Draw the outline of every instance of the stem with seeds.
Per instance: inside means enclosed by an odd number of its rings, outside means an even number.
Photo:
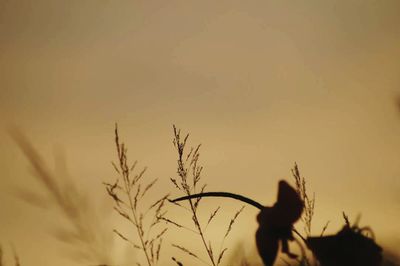
[[[144,240],[142,236],[142,230],[140,229],[140,225],[138,220],[136,212],[134,208],[134,204],[133,204],[130,192],[131,192],[130,186],[126,179],[124,177],[124,181],[125,191],[129,199],[129,206],[133,216],[137,231],[143,250],[144,253],[149,266],[151,266],[151,263],[147,250]]]

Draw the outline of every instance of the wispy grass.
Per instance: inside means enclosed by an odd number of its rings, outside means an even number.
[[[180,129],[173,126],[173,134],[174,132],[173,144],[177,152],[177,177],[170,179],[176,189],[178,190],[186,196],[204,192],[207,185],[205,183],[201,185],[202,178],[201,174],[203,169],[199,162],[201,144],[190,148],[187,152],[187,142],[190,134],[187,134],[182,137]],[[214,266],[220,265],[227,250],[224,246],[224,241],[228,236],[236,219],[242,211],[243,207],[238,211],[236,213],[229,223],[221,244],[216,253],[211,240],[206,238],[205,233],[209,224],[214,220],[220,210],[220,206],[216,207],[210,214],[205,226],[200,223],[198,209],[202,198],[188,199],[189,208],[184,207],[190,213],[195,229],[188,229],[192,232],[194,232],[199,235],[201,245],[207,253],[207,261],[186,248],[173,243],[173,247],[177,248],[192,257],[206,264]],[[175,222],[172,220],[168,219],[167,222],[180,228],[187,229],[188,228]],[[179,204],[173,203],[181,207],[183,206]]]
[[[57,239],[70,247],[74,258],[88,263],[97,264],[111,264],[110,250],[112,246],[111,235],[104,230],[104,223],[105,217],[98,215],[95,204],[88,198],[89,192],[85,192],[72,181],[65,177],[64,173],[55,174],[50,171],[43,159],[24,134],[18,130],[12,130],[11,135],[14,139],[31,165],[33,169],[34,176],[41,185],[44,190],[45,196],[41,195],[24,187],[20,192],[19,196],[30,204],[47,208],[52,208],[62,214],[67,224],[64,226],[60,226],[52,233]],[[49,206],[46,202],[53,203]]]
[[[291,171],[294,179],[295,179],[295,183],[297,192],[300,196],[304,204],[304,208],[301,220],[303,222],[304,226],[303,228],[307,237],[311,235],[312,224],[313,214],[314,216],[315,202],[315,195],[314,193],[312,197],[310,197],[307,191],[306,185],[306,181],[305,177],[301,176],[300,173],[297,163],[295,163],[294,167]]]
[[[207,229],[221,212],[221,206],[215,206],[210,212],[204,224],[200,222],[199,207],[201,203],[201,198],[187,200],[187,204],[173,203],[188,211],[193,224],[188,227],[175,219],[166,217],[165,204],[168,194],[161,197],[152,204],[143,204],[157,183],[157,179],[146,180],[146,168],[138,169],[137,161],[130,163],[128,159],[128,149],[121,139],[116,125],[114,142],[116,147],[117,161],[112,165],[117,175],[112,183],[104,183],[107,193],[113,201],[115,212],[130,225],[134,232],[134,236],[118,229],[109,230],[143,254],[145,261],[135,263],[141,265],[155,266],[159,263],[163,244],[167,231],[164,222],[172,226],[195,233],[199,238],[199,245],[206,254],[199,254],[182,245],[172,243],[172,247],[197,261],[210,266],[220,266],[227,251],[224,246],[234,224],[243,209],[239,209],[227,223],[226,229],[221,236],[218,249],[211,238],[206,237]],[[45,208],[53,207],[62,214],[69,227],[59,227],[53,235],[59,240],[69,245],[76,253],[79,258],[83,259],[91,265],[108,266],[112,265],[109,253],[112,247],[111,239],[104,229],[103,225],[104,217],[97,214],[95,206],[89,199],[89,192],[83,192],[81,188],[68,179],[62,178],[50,171],[38,152],[23,134],[18,131],[13,131],[12,135],[33,168],[36,178],[45,190],[47,198],[27,189],[21,191],[20,196],[31,204]],[[181,136],[181,131],[174,126],[173,131],[174,135],[173,143],[177,153],[177,177],[170,179],[174,187],[185,197],[205,191],[207,185],[203,182],[202,175],[203,167],[199,162],[201,144],[188,149],[189,134]],[[296,163],[291,171],[296,185],[296,189],[304,204],[304,211],[301,219],[305,236],[297,232],[307,247],[307,238],[312,236],[312,225],[315,207],[315,195],[310,196],[307,187],[306,178],[300,174],[299,168]],[[253,260],[255,256],[249,258],[244,255],[244,251],[240,248],[226,265],[261,265]],[[343,212],[344,224],[356,233],[363,234],[374,240],[373,232],[368,228],[359,228],[356,221],[352,226],[348,217]],[[285,265],[311,266],[319,263],[315,260],[308,260],[303,251],[303,257],[294,263],[282,261]],[[14,266],[21,266],[20,258],[13,249]],[[171,255],[172,263],[183,266],[181,260]],[[0,266],[5,266],[3,258],[3,250],[0,245]],[[329,222],[322,228],[321,237],[327,228]],[[54,203],[50,206],[46,204],[48,198]]]
[[[112,184],[105,183],[106,189],[108,194],[112,199],[114,203],[114,209],[118,214],[122,218],[132,225],[136,232],[138,242],[130,237],[125,233],[121,233],[116,229],[112,230],[122,239],[132,245],[132,247],[142,251],[145,257],[147,266],[156,265],[160,258],[160,253],[163,241],[163,237],[167,230],[167,227],[159,227],[160,223],[163,219],[165,214],[163,207],[168,195],[166,195],[154,203],[147,207],[142,204],[142,200],[156,183],[157,178],[149,182],[145,182],[144,176],[147,168],[137,171],[137,164],[136,160],[133,164],[128,163],[127,147],[120,139],[117,124],[115,130],[115,142],[118,158],[117,162],[112,164],[118,176]]]
[[[302,236],[298,231],[295,231],[301,238],[303,240],[303,244],[307,246],[306,238],[311,236],[312,232],[312,222],[314,214],[315,206],[315,193],[311,198],[309,195],[307,189],[307,185],[306,178],[300,174],[299,168],[296,162],[291,170],[294,179],[297,193],[300,197],[304,204],[303,212],[301,217],[301,221],[303,224],[303,229],[305,233],[306,237]],[[305,253],[304,248],[301,243],[299,244],[303,254],[302,258],[298,262],[300,266],[309,266],[316,265],[316,262],[312,263],[307,257]],[[322,230],[321,235],[322,236],[328,226],[329,222],[327,222]]]

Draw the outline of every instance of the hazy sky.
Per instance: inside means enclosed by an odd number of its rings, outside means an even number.
[[[114,176],[109,162],[114,159],[113,132],[114,123],[118,122],[122,133],[130,148],[130,157],[149,167],[149,177],[160,177],[159,191],[173,190],[168,181],[175,173],[175,155],[172,144],[172,123],[191,133],[193,144],[203,143],[202,160],[204,167],[204,179],[209,185],[209,190],[224,190],[243,194],[269,205],[275,199],[277,181],[284,178],[290,180],[290,169],[296,160],[316,197],[315,230],[318,234],[326,221],[331,220],[329,232],[337,232],[342,224],[341,212],[346,211],[353,220],[361,212],[361,226],[372,226],[380,243],[393,247],[400,244],[398,221],[400,217],[400,115],[394,102],[400,91],[400,1],[215,1],[0,1],[0,143],[1,147],[0,240],[8,253],[8,243],[14,243],[22,259],[32,265],[62,265],[57,242],[48,235],[49,228],[57,222],[57,215],[47,214],[29,207],[15,197],[15,187],[39,189],[29,170],[29,164],[5,131],[13,124],[21,127],[52,167],[54,149],[60,148],[65,151],[71,174],[82,187],[88,189],[95,202],[105,195],[100,183]],[[237,224],[237,233],[231,241],[253,241],[256,212],[248,208]],[[226,202],[227,215],[232,215],[236,203]],[[43,249],[55,252],[44,254]],[[210,208],[216,204],[209,200]]]

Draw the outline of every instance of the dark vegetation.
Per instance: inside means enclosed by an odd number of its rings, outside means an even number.
[[[91,200],[87,197],[90,193],[81,190],[69,179],[56,179],[57,173],[50,172],[38,153],[23,134],[17,131],[12,133],[15,140],[32,165],[36,178],[45,190],[46,197],[25,189],[19,190],[19,197],[33,205],[43,208],[47,199],[55,203],[52,207],[61,213],[70,226],[66,228],[59,228],[53,235],[73,250],[74,258],[88,265],[108,266],[115,265],[109,253],[112,244],[111,237],[113,233],[141,254],[136,265],[160,265],[160,256],[169,257],[169,265],[263,265],[245,256],[239,246],[236,251],[230,251],[224,245],[238,218],[244,208],[243,204],[227,221],[227,226],[221,235],[222,241],[214,242],[215,237],[207,237],[207,228],[221,212],[222,206],[217,206],[209,212],[206,220],[198,218],[205,215],[198,210],[205,197],[229,197],[254,206],[260,211],[257,217],[259,225],[255,238],[258,253],[264,265],[270,266],[280,264],[306,266],[361,265],[365,266],[386,265],[396,265],[386,261],[382,264],[382,248],[376,243],[372,229],[358,226],[358,220],[352,224],[343,212],[344,225],[335,235],[324,235],[328,221],[320,233],[312,233],[312,224],[316,202],[314,194],[310,196],[305,178],[301,175],[297,163],[293,167],[292,172],[294,187],[286,181],[279,181],[277,201],[273,204],[265,206],[246,197],[226,192],[207,192],[202,176],[203,167],[200,163],[200,145],[190,147],[188,143],[189,135],[182,135],[181,131],[173,126],[173,144],[177,153],[176,177],[170,178],[171,189],[178,198],[173,200],[168,191],[149,204],[148,195],[152,193],[152,188],[157,185],[157,179],[148,180],[146,176],[146,168],[139,169],[138,163],[128,161],[128,148],[120,139],[118,128],[115,126],[115,143],[117,159],[112,165],[115,170],[116,176],[112,182],[104,182],[105,191],[114,204],[113,209],[120,218],[129,224],[132,231],[128,233],[118,228],[107,229]],[[173,227],[193,233],[197,237],[198,245],[203,251],[203,255],[199,254],[180,243],[166,242],[168,229]],[[192,224],[184,224],[175,217],[169,217],[167,209],[178,208],[183,210],[191,220]],[[176,251],[169,255],[162,252],[164,245],[170,245]],[[3,259],[3,250],[0,246],[0,266],[4,266]],[[15,265],[20,265],[19,257],[14,250]]]

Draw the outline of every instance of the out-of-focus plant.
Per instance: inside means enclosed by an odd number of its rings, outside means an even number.
[[[34,177],[42,186],[45,192],[45,195],[32,191],[26,187],[22,187],[18,192],[18,196],[29,204],[46,209],[54,209],[63,215],[68,226],[60,226],[52,233],[58,240],[70,247],[74,258],[87,263],[109,265],[112,261],[110,252],[112,247],[111,235],[105,230],[104,215],[99,215],[95,204],[89,197],[90,191],[84,191],[79,187],[70,179],[65,176],[65,173],[54,173],[48,169],[46,164],[38,152],[24,134],[16,129],[11,132],[12,136],[33,168]]]

